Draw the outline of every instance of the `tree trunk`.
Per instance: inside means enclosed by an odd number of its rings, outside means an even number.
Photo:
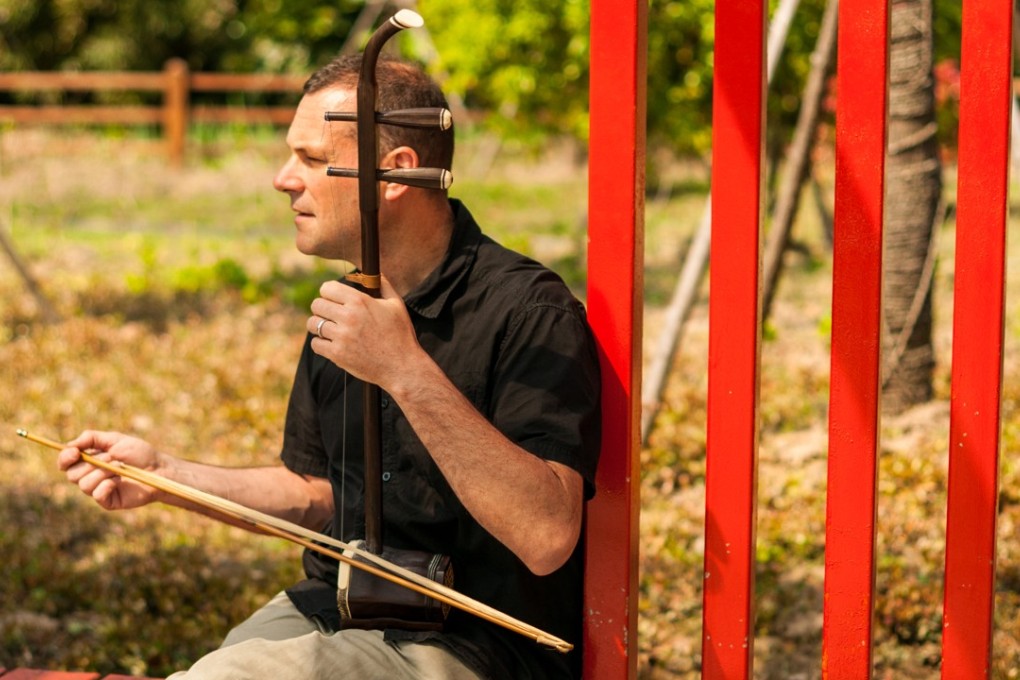
[[[931,398],[934,357],[932,342],[932,276],[934,269],[934,239],[941,219],[941,168],[936,132],[932,67],[932,0],[896,0],[892,3],[889,102],[889,146],[886,169],[884,297],[883,378],[883,409],[894,414]]]

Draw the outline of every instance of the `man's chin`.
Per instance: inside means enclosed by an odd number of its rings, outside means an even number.
[[[329,260],[348,260],[350,257],[345,257],[343,253],[338,252],[336,247],[331,247],[320,242],[304,240],[299,235],[294,242],[297,250],[304,255]]]

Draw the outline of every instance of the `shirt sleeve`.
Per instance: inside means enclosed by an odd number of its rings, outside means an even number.
[[[595,343],[580,303],[574,302],[537,302],[524,306],[511,320],[497,359],[493,396],[493,425],[524,449],[544,459],[564,464],[580,473],[585,482],[585,494],[588,499],[594,494],[594,481],[600,446],[600,373]]]
[[[326,478],[328,471],[328,456],[324,448],[318,413],[318,407],[313,389],[312,369],[313,365],[309,334],[302,351],[289,400],[285,422],[281,460],[287,468],[296,473]]]

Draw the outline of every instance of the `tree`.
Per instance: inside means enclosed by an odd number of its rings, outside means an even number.
[[[315,0],[230,0],[215,2],[205,0],[0,0],[0,69],[63,70],[159,70],[168,58],[184,58],[193,70],[306,72],[336,55],[363,3],[353,0],[325,3]]]
[[[420,0],[418,4],[437,49],[439,62],[432,67],[449,74],[443,87],[461,99],[473,111],[494,113],[487,122],[492,129],[504,136],[534,141],[549,133],[570,134],[581,139],[587,139],[589,36],[588,38],[589,0],[565,0],[553,3],[541,0]]]
[[[934,240],[942,218],[941,201],[942,182],[934,104],[932,0],[896,0],[892,3],[889,102],[889,146],[886,169],[884,296],[883,374],[884,410],[894,413],[930,399],[932,395],[932,377],[935,360],[932,341],[932,278],[935,262]]]
[[[364,0],[216,0],[0,0],[0,70],[159,70],[169,57],[183,58],[194,71],[307,73],[337,54],[365,4]],[[417,0],[439,57],[433,72],[448,75],[443,87],[479,114],[490,114],[486,122],[500,135],[535,142],[547,135],[567,134],[586,142],[589,68],[589,21],[591,0]],[[714,0],[648,0],[648,146],[690,157],[703,157],[710,153],[714,34]],[[794,126],[826,0],[801,0],[787,39],[782,61],[771,83],[768,103],[770,136],[778,149]],[[939,59],[959,53],[960,0],[932,0],[937,6],[935,29]],[[393,0],[390,10],[409,0]]]

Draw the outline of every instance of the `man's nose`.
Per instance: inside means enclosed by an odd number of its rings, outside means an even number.
[[[292,155],[280,169],[274,177],[273,182],[273,187],[277,190],[283,192],[288,192],[301,191],[303,188],[303,183],[299,175],[296,171],[296,157]]]

